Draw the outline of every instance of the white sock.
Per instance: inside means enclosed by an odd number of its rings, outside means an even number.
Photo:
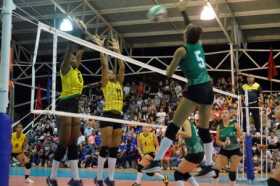
[[[199,186],[198,182],[196,180],[192,175],[188,180],[189,183],[193,186]]]
[[[137,176],[136,181],[137,184],[140,184],[142,180],[143,174],[142,172],[137,172]]]
[[[50,178],[52,179],[56,179],[57,175],[57,171],[59,167],[60,163],[59,161],[53,160],[52,164],[51,173],[51,174]]]
[[[212,156],[213,158],[213,143],[211,142],[209,143],[204,143],[205,160],[205,164],[208,166],[212,165],[213,163]]]
[[[29,177],[30,175],[30,169],[28,169],[24,168],[24,175]]]
[[[162,181],[164,178],[164,176],[163,175],[159,173],[155,173],[155,176],[159,177]]]
[[[97,175],[97,179],[98,181],[103,180],[103,176],[104,166],[106,158],[104,158],[100,156],[98,156],[98,160]]]
[[[115,168],[117,159],[115,158],[113,158],[109,157],[108,160],[108,172],[109,180],[113,181],[114,179]]]
[[[177,181],[176,182],[176,186],[184,186],[185,182],[181,180]]]
[[[163,158],[165,154],[169,148],[173,143],[174,142],[170,139],[166,137],[164,137],[161,142],[160,145],[159,151],[157,152],[155,158],[153,159],[157,161],[162,159],[163,159]]]
[[[73,179],[76,180],[80,180],[79,174],[78,161],[79,160],[70,160],[69,162],[71,170],[72,176]]]

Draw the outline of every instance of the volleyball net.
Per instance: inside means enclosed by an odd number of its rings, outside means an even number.
[[[140,61],[124,55],[115,52],[95,44],[72,35],[64,32],[52,27],[42,23],[38,23],[38,26],[34,51],[34,54],[32,64],[32,79],[31,102],[31,112],[35,114],[49,114],[61,116],[78,117],[76,118],[93,119],[99,121],[103,121],[128,125],[139,126],[152,126],[156,128],[161,128],[163,126],[140,122],[109,118],[91,115],[83,113],[73,113],[57,111],[56,109],[57,87],[56,83],[57,81],[57,59],[58,39],[61,38],[65,40],[98,52],[103,53],[116,59],[119,59],[127,63],[141,67],[162,75],[166,76],[166,71],[151,65],[144,63]],[[35,92],[37,72],[36,66],[38,51],[40,45],[40,41],[41,35],[45,32],[53,36],[53,46],[52,51],[53,55],[52,60],[52,71],[51,76],[52,80],[51,95],[51,109],[39,109],[35,108]],[[223,95],[233,97],[231,98],[239,99],[239,96],[226,91],[215,88],[214,89],[215,92]],[[181,81],[187,83],[187,79],[185,77],[174,74],[172,77],[173,79]]]

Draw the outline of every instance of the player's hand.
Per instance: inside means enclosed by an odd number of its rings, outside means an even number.
[[[181,12],[185,11],[189,0],[178,0],[180,1],[176,4],[176,8]]]
[[[99,35],[93,35],[91,39],[93,41],[99,46],[104,46],[105,38],[102,39]]]
[[[112,38],[111,41],[108,42],[110,43],[112,50],[119,52],[120,50],[121,52],[120,45],[120,44],[118,40],[114,38]]]

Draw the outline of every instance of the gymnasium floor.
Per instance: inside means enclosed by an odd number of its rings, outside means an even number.
[[[125,171],[118,171],[115,176],[117,180],[116,185],[119,186],[131,186],[134,181],[136,177],[136,173],[132,170],[127,170]],[[32,168],[32,179],[36,182],[29,185],[35,186],[46,186],[45,179],[50,173],[50,169],[46,168]],[[10,175],[10,186],[24,186],[29,184],[24,184],[23,172],[23,168],[11,168]],[[95,172],[92,170],[85,169],[80,171],[80,174],[83,179],[84,186],[94,186],[93,179],[95,176]],[[203,186],[227,186],[227,178],[222,176],[220,184],[213,184],[209,178],[199,178],[198,181]],[[59,186],[66,186],[70,176],[69,170],[65,169],[60,169],[58,173],[59,180]],[[155,179],[144,176],[144,180],[142,186],[152,186],[156,184],[156,186],[163,186],[165,185],[161,182]],[[244,182],[239,182],[238,186],[246,186],[250,185],[259,186],[266,186],[265,182],[256,182],[249,184],[243,181]],[[172,181],[172,175],[170,172],[169,176]],[[175,186],[175,184],[171,182],[170,186]],[[190,186],[186,184],[185,184],[185,186]]]

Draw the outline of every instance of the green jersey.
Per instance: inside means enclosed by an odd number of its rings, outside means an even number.
[[[234,150],[240,148],[240,145],[238,141],[237,132],[235,125],[236,125],[236,121],[234,120],[232,120],[226,128],[222,123],[218,128],[219,134],[219,139],[224,142],[228,139],[230,140],[230,144],[224,147],[223,148],[223,149],[228,150]]]
[[[201,44],[187,44],[183,47],[185,47],[187,53],[185,57],[181,60],[180,64],[179,64],[181,69],[184,74],[184,75],[188,80],[188,84],[189,86],[193,85],[202,84],[211,81],[211,79],[207,71],[206,67],[204,50]]]
[[[196,126],[192,123],[191,124],[191,130],[192,134],[191,138],[187,138],[185,139],[185,143],[188,153],[190,154],[203,152],[204,151],[203,148],[201,140],[198,134]]]

